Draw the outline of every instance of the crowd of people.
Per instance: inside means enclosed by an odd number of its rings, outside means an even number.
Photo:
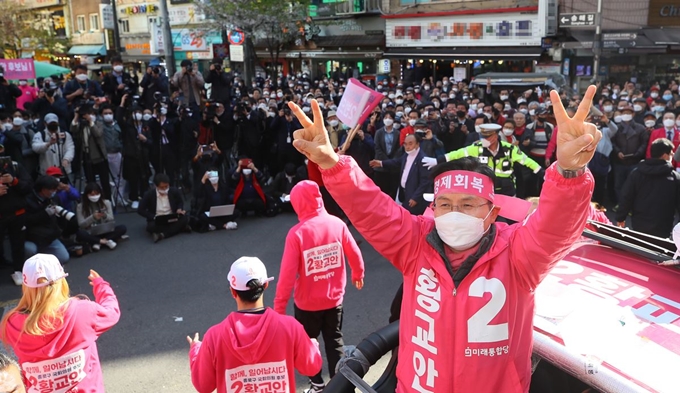
[[[611,206],[621,227],[631,215],[633,229],[668,238],[680,205],[680,115],[680,96],[676,82],[642,87],[632,83],[602,83],[588,95],[501,86],[476,88],[448,77],[406,82],[396,77],[365,82],[385,96],[353,134],[336,112],[349,81],[340,71],[313,79],[306,73],[258,75],[249,82],[236,73],[226,73],[218,60],[202,75],[188,59],[168,78],[161,67],[149,67],[141,80],[125,71],[121,58],[112,58],[113,71],[97,80],[89,79],[87,66],[78,66],[69,78],[52,77],[37,81],[37,90],[21,80],[18,87],[3,79],[3,111],[0,117],[0,237],[9,236],[15,283],[38,293],[46,287],[61,297],[49,300],[24,292],[26,302],[49,302],[44,308],[25,303],[29,314],[9,314],[3,321],[4,340],[13,346],[21,344],[8,328],[37,335],[53,333],[35,321],[58,314],[68,296],[63,272],[60,267],[72,256],[114,248],[127,237],[125,226],[115,223],[116,213],[130,208],[146,219],[146,229],[154,243],[188,231],[234,230],[249,213],[266,217],[294,210],[302,223],[288,234],[274,308],[282,314],[295,285],[295,318],[301,325],[272,316],[263,306],[262,294],[270,281],[260,260],[248,258],[234,262],[228,279],[239,309],[202,342],[191,337],[192,382],[199,391],[223,391],[226,375],[206,370],[227,329],[247,340],[256,340],[265,325],[280,324],[305,352],[284,365],[276,382],[294,384],[293,367],[310,376],[312,393],[324,390],[317,345],[302,340],[323,334],[332,377],[342,346],[342,297],[345,288],[344,257],[350,261],[354,286],[363,287],[363,259],[346,227],[349,221],[410,280],[437,285],[430,273],[413,273],[414,264],[403,247],[424,247],[415,240],[396,241],[426,228],[408,229],[389,238],[375,231],[395,232],[367,219],[380,218],[384,224],[410,221],[401,214],[436,217],[424,225],[438,232],[427,258],[444,258],[456,288],[465,275],[459,268],[489,251],[488,232],[498,217],[493,195],[535,199],[549,182],[551,196],[563,185],[554,179],[584,176],[580,166],[554,168],[560,146],[575,144],[573,127],[566,115],[593,124],[592,160],[576,160],[588,166],[594,182],[593,203]],[[108,314],[107,321],[95,329],[83,355],[97,363],[94,339],[118,320],[119,310],[111,288],[93,271],[91,277],[97,299],[90,308]],[[546,214],[531,228],[545,230],[548,215],[558,216],[556,201],[540,198]],[[485,192],[485,198],[438,199],[442,192],[467,194],[472,189]],[[323,155],[311,149],[312,140],[303,135],[323,129]],[[403,211],[371,202],[376,193],[405,207]],[[101,386],[101,370],[75,381]],[[18,352],[22,366],[46,359]],[[582,216],[561,217],[577,233]],[[212,217],[211,208],[233,206],[229,214]],[[540,279],[531,272],[522,284],[533,289]],[[565,234],[552,256],[559,254],[569,242]],[[232,360],[219,366],[229,371],[241,363]],[[351,187],[338,179],[342,175],[355,180]],[[58,356],[76,356],[71,347]],[[408,329],[421,329],[412,317]],[[369,208],[387,209],[384,217]],[[413,303],[417,295],[410,293],[404,300]],[[464,222],[475,230],[460,231]],[[407,376],[418,381],[423,372]],[[546,270],[553,259],[545,255]],[[251,350],[231,347],[233,353]],[[281,354],[265,354],[275,361]],[[523,378],[516,386],[529,386]]]

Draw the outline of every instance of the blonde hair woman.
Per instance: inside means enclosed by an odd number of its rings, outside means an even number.
[[[71,298],[65,272],[56,257],[46,254],[37,254],[26,261],[23,268],[22,297],[17,306],[6,314],[0,325],[3,342],[12,348],[18,358],[28,388],[52,387],[56,391],[64,392],[73,390],[79,392],[94,391],[105,392],[96,343],[98,337],[118,322],[120,315],[119,305],[110,285],[91,269],[89,277],[95,298],[94,303],[82,294]]]

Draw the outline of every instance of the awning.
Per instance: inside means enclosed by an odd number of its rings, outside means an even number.
[[[542,47],[506,47],[502,48],[491,47],[487,48],[409,48],[388,48],[383,55],[390,58],[437,58],[435,59],[450,58],[496,60],[514,59],[518,60],[527,59],[532,59],[540,57],[543,51]]]
[[[286,59],[299,59],[297,58],[311,59],[375,59],[381,56],[383,52],[381,51],[340,51],[318,50],[307,50],[297,51],[293,50],[279,53],[279,61],[282,61]],[[265,61],[265,62],[270,60],[270,54],[268,51],[256,50],[256,54],[260,60]]]
[[[160,57],[157,55],[141,55],[143,54],[135,55],[131,55],[123,53],[121,56],[123,61],[127,63],[128,62],[145,62],[150,63],[158,59]]]
[[[646,37],[656,45],[680,45],[680,29],[643,29],[642,32]]]
[[[89,55],[106,56],[106,49],[105,45],[75,45],[70,48],[68,52],[69,55]]]
[[[314,42],[317,47],[333,48],[346,47],[356,48],[357,47],[361,47],[365,49],[373,49],[384,46],[385,42],[385,34],[373,35],[365,35],[350,35],[328,36],[319,36],[314,38]]]
[[[655,44],[654,40],[650,39],[644,32],[639,30],[632,32],[609,32],[603,33],[603,50],[617,50],[620,48],[658,48],[658,44]],[[572,46],[570,42],[563,44],[563,47],[570,49],[592,49],[595,36],[594,31],[578,31],[571,29],[571,35],[582,45],[579,47]],[[619,36],[619,38],[613,39],[606,39],[608,35],[615,36]],[[659,30],[657,29],[648,29],[651,30]]]

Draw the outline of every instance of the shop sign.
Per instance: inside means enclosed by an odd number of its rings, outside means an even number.
[[[672,0],[649,0],[648,24],[650,26],[680,26],[680,2]]]
[[[51,15],[52,19],[52,24],[56,37],[66,37],[66,23],[64,14],[64,10],[54,11]]]
[[[47,7],[60,5],[61,1],[59,0],[18,0],[19,3],[23,9],[30,9]]]
[[[151,34],[150,46],[150,50],[152,55],[160,55],[164,54],[164,41],[163,30],[162,26],[158,26],[157,24],[150,24]]]
[[[391,63],[389,59],[382,59],[378,61],[378,72],[382,74],[387,74],[391,72]]]
[[[125,46],[126,53],[130,55],[148,55],[152,54],[151,51],[151,42],[137,42],[135,43],[126,43]]]
[[[235,62],[243,62],[244,60],[244,47],[241,45],[230,45],[229,50],[230,61]]]
[[[173,30],[173,42],[175,50],[188,51],[207,51],[208,49],[206,35],[205,31],[189,29],[183,29],[176,33]]]
[[[545,29],[545,20],[540,20],[537,13],[514,13],[508,13],[433,17],[425,18],[398,18],[386,20],[386,43],[388,47],[447,47],[486,46],[540,46]]]
[[[115,19],[112,5],[106,4],[100,4],[100,13],[102,17],[102,25],[103,29],[111,29],[111,30],[115,28]]]
[[[201,10],[194,5],[184,5],[180,6],[174,6],[169,8],[168,12],[170,24],[171,26],[182,25],[201,22],[205,20],[205,16]]]
[[[137,5],[126,7],[120,9],[119,13],[125,15],[149,14],[155,14],[158,10],[157,5],[151,4],[143,4],[141,5]]]

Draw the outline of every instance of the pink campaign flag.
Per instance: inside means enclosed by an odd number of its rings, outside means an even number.
[[[352,128],[366,120],[370,113],[379,103],[383,95],[367,87],[356,79],[350,77],[349,81],[337,110],[337,117],[348,127]]]
[[[0,66],[2,66],[4,70],[4,78],[8,80],[35,79],[36,75],[35,76],[34,59],[0,59]]]

